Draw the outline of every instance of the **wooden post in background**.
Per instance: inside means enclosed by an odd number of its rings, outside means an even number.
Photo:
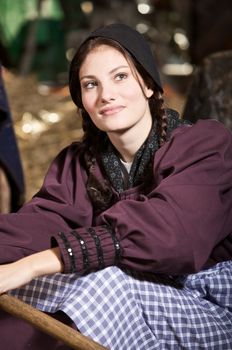
[[[0,166],[0,213],[8,213],[10,212],[11,204],[11,192],[9,184],[5,173],[3,169]]]

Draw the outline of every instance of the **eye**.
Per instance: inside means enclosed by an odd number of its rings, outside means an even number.
[[[116,80],[120,81],[125,79],[129,76],[128,75],[127,73],[118,73],[115,77]]]
[[[93,80],[89,81],[87,81],[82,84],[82,87],[85,89],[93,89],[96,85],[97,87],[97,82]]]

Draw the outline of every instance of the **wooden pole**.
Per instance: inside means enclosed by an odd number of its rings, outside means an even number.
[[[2,294],[0,297],[0,308],[7,312],[16,317],[24,320],[28,322],[37,328],[55,338],[62,341],[73,349],[80,350],[106,350],[106,348],[68,326],[46,314],[18,299],[17,298],[7,294]]]

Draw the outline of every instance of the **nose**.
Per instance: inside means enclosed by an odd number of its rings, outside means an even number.
[[[100,94],[100,99],[102,103],[104,103],[112,101],[116,99],[116,92],[112,84],[106,83],[105,83],[101,85]]]

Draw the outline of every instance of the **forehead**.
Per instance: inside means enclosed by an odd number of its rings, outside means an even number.
[[[127,66],[130,68],[134,68],[133,64],[129,58],[124,56],[124,54],[122,53],[117,49],[108,45],[102,44],[92,49],[87,55],[82,64],[80,68],[80,75],[87,72],[92,71],[91,74],[94,71],[98,72],[100,68],[102,70],[113,69],[119,66],[124,65],[122,66]]]

